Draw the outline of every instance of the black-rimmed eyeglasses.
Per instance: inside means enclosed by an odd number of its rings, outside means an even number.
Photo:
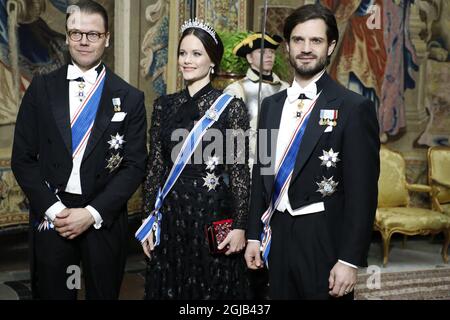
[[[88,41],[92,42],[96,42],[100,40],[101,38],[107,34],[108,33],[101,33],[93,31],[87,32],[82,32],[78,30],[70,30],[66,33],[68,33],[69,38],[73,41],[77,42],[82,40],[84,34],[85,35],[86,35]]]

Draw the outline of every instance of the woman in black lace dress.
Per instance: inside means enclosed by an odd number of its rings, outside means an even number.
[[[153,232],[143,243],[144,252],[149,256],[146,278],[145,299],[242,299],[247,297],[247,284],[246,269],[242,250],[245,246],[245,231],[247,219],[250,177],[247,163],[248,157],[248,142],[246,138],[244,145],[236,143],[231,147],[227,142],[230,137],[243,136],[238,133],[249,129],[249,121],[245,105],[241,100],[233,99],[219,118],[207,132],[170,192],[164,200],[161,210],[162,217],[160,243],[157,247],[153,245]],[[218,35],[209,27],[192,21],[184,27],[178,50],[178,63],[188,88],[175,94],[163,96],[155,101],[150,132],[150,148],[146,180],[144,184],[144,200],[145,212],[149,215],[154,208],[158,189],[163,186],[172,167],[184,138],[198,120],[202,118],[206,112],[222,92],[213,88],[210,82],[211,75],[217,72],[223,52],[223,45]],[[222,244],[228,252],[214,255],[210,253],[205,233],[205,226],[211,222],[227,218],[233,218],[233,229]],[[230,159],[244,159],[241,161],[226,161]],[[211,144],[218,147],[212,151]]]

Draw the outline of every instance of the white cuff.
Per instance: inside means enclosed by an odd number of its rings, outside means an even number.
[[[261,241],[253,239],[249,239],[246,241],[251,242],[258,242],[258,243]]]
[[[356,269],[358,269],[358,267],[354,265],[339,259],[338,261],[341,262],[341,263]]]
[[[94,225],[93,225],[95,229],[100,229],[102,225],[103,220],[101,216],[98,211],[94,208],[91,206],[89,205],[85,207],[90,213],[94,219],[95,223]]]
[[[57,214],[58,214],[65,209],[66,209],[66,206],[60,201],[59,201],[55,203],[50,207],[46,210],[45,214],[49,220],[53,223],[55,219]]]

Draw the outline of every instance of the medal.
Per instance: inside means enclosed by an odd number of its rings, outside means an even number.
[[[123,145],[126,141],[122,138],[124,138],[123,134],[122,136],[117,133],[116,136],[110,136],[111,138],[112,139],[107,142],[110,144],[110,148],[108,149],[112,149],[117,150],[123,147]]]
[[[123,159],[119,154],[114,154],[116,155],[112,155],[107,161],[108,163],[106,167],[106,168],[110,170],[110,173],[114,171],[114,170],[118,168]]]
[[[325,109],[321,109],[320,112],[320,118],[319,125],[324,126],[333,126],[333,127],[337,125],[337,121],[336,121],[338,117],[338,110]]]
[[[214,109],[208,109],[205,114],[207,118],[211,119],[212,120],[217,121],[219,117],[218,118],[218,114],[216,110]]]
[[[300,94],[300,95],[298,99],[300,100],[298,104],[297,103],[298,111],[295,112],[295,116],[296,118],[300,118],[302,116],[303,110],[305,106],[304,100],[307,99],[309,99],[304,93]]]
[[[215,189],[219,184],[219,177],[218,177],[213,173],[207,173],[206,177],[203,178],[204,180],[205,181],[203,186],[207,186],[208,188],[208,192]]]
[[[79,90],[78,95],[80,102],[82,102],[84,98],[84,93],[85,83],[83,82],[79,82],[78,85]]]
[[[333,181],[333,175],[332,177],[328,179],[324,177],[323,176],[323,180],[319,183],[316,182],[316,183],[319,187],[319,189],[315,191],[317,192],[320,192],[322,195],[322,197],[329,196],[333,194],[336,190],[336,188],[338,184],[338,182]]]
[[[215,156],[211,157],[208,157],[206,164],[207,165],[206,170],[210,170],[211,171],[215,170],[215,168],[219,163],[219,157]]]
[[[332,148],[328,151],[323,150],[323,156],[320,156],[319,159],[322,160],[321,166],[325,166],[328,168],[332,167],[336,167],[336,163],[340,161],[339,157],[338,159],[339,152],[334,152]]]
[[[121,99],[119,98],[113,98],[112,101],[114,108],[114,112],[121,112]]]

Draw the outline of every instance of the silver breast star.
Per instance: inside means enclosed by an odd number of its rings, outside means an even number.
[[[205,168],[208,170],[213,171],[215,168],[219,163],[219,157],[215,156],[211,157],[208,157],[208,160],[206,162],[207,167]]]
[[[333,176],[328,179],[324,177],[323,176],[323,180],[319,183],[316,182],[316,183],[319,187],[319,189],[315,191],[318,192],[322,193],[322,197],[329,196],[333,194],[336,190],[336,188],[339,182],[337,182],[333,181]]]
[[[126,141],[122,138],[124,138],[123,134],[122,136],[117,133],[116,136],[111,136],[111,140],[107,142],[110,144],[110,149],[118,150],[119,149],[123,147],[123,145]]]
[[[123,159],[119,154],[114,154],[116,155],[112,155],[107,161],[108,163],[106,167],[106,168],[110,170],[110,172],[111,172],[118,168]]]
[[[336,163],[341,160],[338,158],[339,152],[334,152],[332,148],[328,151],[323,150],[323,156],[320,156],[319,159],[322,160],[321,166],[325,166],[328,168],[332,167],[336,167]]]
[[[219,184],[219,177],[215,176],[215,174],[213,173],[207,173],[207,176],[203,178],[205,182],[203,186],[207,186],[208,188],[208,192],[215,189]]]

